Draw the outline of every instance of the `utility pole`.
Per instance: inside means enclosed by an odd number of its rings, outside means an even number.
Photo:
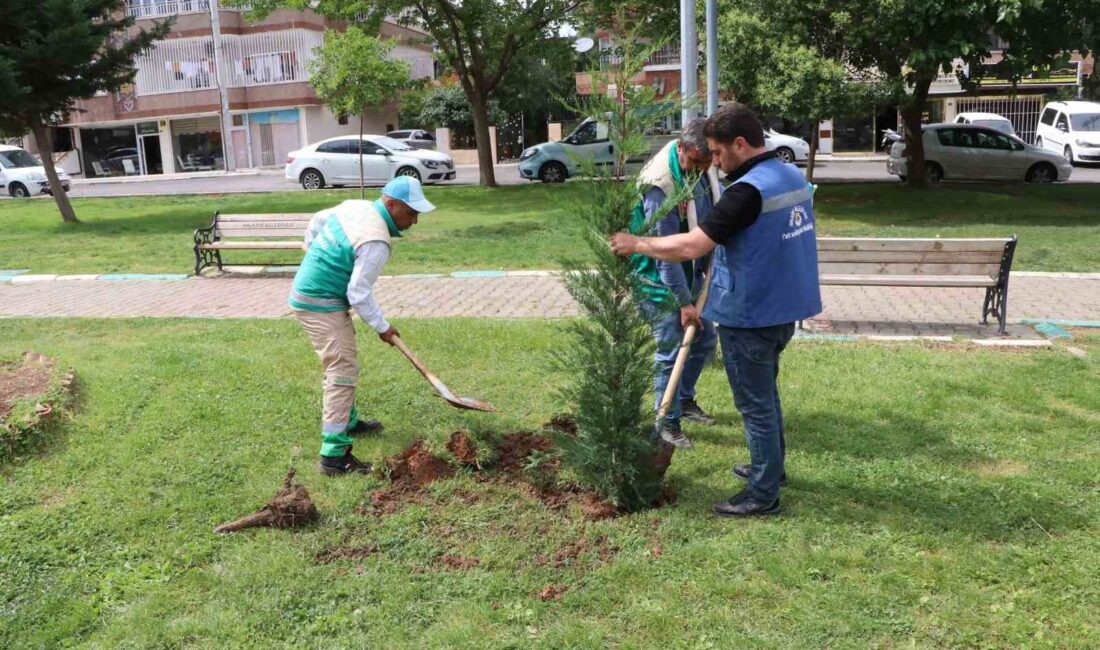
[[[689,101],[697,100],[698,45],[695,20],[695,0],[680,0],[681,70],[681,99]],[[682,110],[682,126],[696,116],[696,109],[692,106],[685,106]]]
[[[229,76],[222,55],[219,4],[218,0],[210,0],[209,5],[217,84],[219,89],[220,103],[221,135],[223,156],[226,171],[231,171],[235,169],[235,161],[232,138],[232,120],[230,114],[227,83]]]
[[[717,16],[717,0],[705,0],[706,4],[706,62],[707,100],[706,113],[709,117],[718,109],[718,71]]]

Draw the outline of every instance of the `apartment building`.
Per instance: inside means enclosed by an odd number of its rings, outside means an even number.
[[[359,132],[357,117],[336,116],[323,106],[308,82],[310,64],[326,30],[347,27],[310,11],[278,10],[261,22],[247,21],[242,9],[217,6],[218,35],[212,27],[212,0],[129,0],[126,9],[136,19],[135,30],[175,15],[172,33],[135,61],[137,73],[133,83],[119,91],[79,102],[57,140],[61,151],[70,151],[60,162],[70,173],[87,177],[156,174],[283,165],[288,152],[320,139]],[[425,34],[387,21],[381,27],[381,37],[399,39],[392,55],[409,62],[414,79],[435,78],[431,45],[425,44]],[[398,127],[396,103],[368,115],[364,129],[369,133],[383,133]],[[223,121],[221,95],[223,85],[228,98],[228,119]],[[229,122],[229,133],[225,135],[222,122]]]

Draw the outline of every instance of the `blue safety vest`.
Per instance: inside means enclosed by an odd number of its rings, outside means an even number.
[[[735,183],[747,183],[756,188],[762,197],[761,214],[752,225],[737,232],[717,247],[709,295],[702,316],[726,327],[755,328],[785,324],[810,318],[822,311],[817,261],[816,238],[811,186],[796,167],[771,158],[757,164]]]

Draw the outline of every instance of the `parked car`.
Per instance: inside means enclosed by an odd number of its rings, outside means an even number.
[[[616,164],[614,145],[609,141],[608,123],[587,118],[574,131],[560,141],[543,143],[525,149],[520,155],[519,172],[522,178],[550,183],[559,183],[582,172],[581,160],[590,160],[598,166],[611,166]],[[678,135],[674,133],[662,133],[655,129],[646,138],[649,154],[627,161],[628,168],[640,165],[669,141]]]
[[[802,139],[797,137],[779,133],[768,128],[765,132],[765,145],[767,149],[776,152],[776,157],[783,162],[795,164],[808,162],[810,144]]]
[[[437,142],[435,136],[430,132],[425,130],[415,129],[413,130],[402,130],[387,132],[387,137],[403,142],[412,147],[420,149],[436,150],[437,146]]]
[[[51,192],[42,162],[21,147],[0,144],[0,190],[5,191],[12,197],[24,198],[39,194],[50,194]],[[65,192],[70,191],[71,179],[67,172],[61,169],[56,170]]]
[[[1006,134],[1015,136],[1016,132],[1012,122],[1006,118],[997,114],[980,112],[966,112],[957,114],[954,124],[971,124],[990,128]]]
[[[1075,162],[1100,162],[1100,103],[1076,101],[1048,103],[1041,114],[1037,128],[1036,147],[1062,154],[1071,164]]]
[[[932,182],[943,180],[1023,180],[1029,182],[1051,182],[1069,180],[1073,167],[1063,157],[1027,144],[1018,138],[984,127],[949,123],[929,125],[922,128],[927,175]],[[907,169],[904,140],[892,144],[887,165],[888,172],[905,180]]]
[[[372,183],[384,183],[397,176],[411,176],[426,184],[455,179],[454,160],[446,154],[413,148],[404,143],[385,136],[369,135],[362,138],[364,179]],[[319,189],[329,185],[336,187],[358,183],[360,178],[359,143],[357,136],[340,136],[319,142],[289,153],[286,164],[285,178],[298,182],[307,190]]]

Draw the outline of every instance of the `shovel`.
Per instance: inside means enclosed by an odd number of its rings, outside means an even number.
[[[660,420],[665,416],[673,400],[678,394],[680,380],[697,330],[694,324],[685,328],[683,339],[666,388],[657,412],[656,419]],[[713,272],[715,253],[712,253],[701,290],[695,304],[697,310],[701,313],[706,303],[710,282]],[[706,171],[709,176],[712,198],[715,203],[719,200],[721,192],[715,168],[711,167]],[[690,210],[694,213],[694,201],[688,205]]]
[[[440,396],[453,406],[458,408],[490,412],[497,412],[498,410],[495,406],[473,398],[454,395],[448,387],[418,359],[402,340],[399,336],[393,336],[394,344],[429,382]]]

